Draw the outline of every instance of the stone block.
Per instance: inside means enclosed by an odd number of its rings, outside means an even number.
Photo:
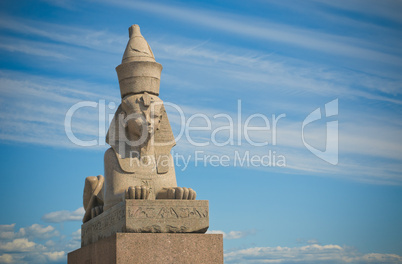
[[[223,264],[223,236],[220,234],[185,234],[163,233],[116,233],[110,237],[76,250],[68,254],[68,264],[130,264],[157,263],[206,264]]]
[[[209,205],[207,200],[146,200],[128,199],[116,205],[94,218],[83,224],[81,228],[81,245],[85,246],[111,236],[117,233],[205,233],[209,226]]]

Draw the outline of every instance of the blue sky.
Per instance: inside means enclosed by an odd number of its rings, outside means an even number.
[[[172,107],[166,107],[174,134],[180,136],[172,153],[189,161],[177,160],[176,173],[178,184],[197,190],[197,199],[210,200],[210,232],[224,234],[225,263],[402,263],[402,106],[402,59],[401,42],[402,32],[401,1],[322,1],[125,1],[72,1],[62,0],[24,1],[1,1],[0,6],[0,120],[1,168],[0,263],[66,263],[66,253],[80,247],[80,222],[83,214],[82,193],[85,176],[103,174],[104,139],[111,116],[120,102],[118,80],[114,68],[119,65],[128,39],[128,26],[139,23],[143,35],[151,46],[157,62],[163,64],[160,97],[166,102],[180,106],[184,117]],[[227,119],[215,116],[222,113],[243,126],[246,120],[255,113],[266,117],[272,126],[273,117],[284,115],[277,123],[276,137],[271,129],[250,132],[249,139],[255,142],[270,142],[265,146],[256,146],[247,141],[243,131],[233,130],[233,144],[218,146],[212,143],[212,130],[228,125]],[[307,149],[302,139],[317,150],[324,151],[327,141],[335,142],[336,138],[326,138],[326,123],[338,121],[338,163],[334,165],[322,160]],[[287,166],[240,166],[234,163],[237,155],[263,156],[275,152],[277,158],[283,155]],[[95,102],[98,106],[81,108],[72,115],[71,130],[80,140],[98,140],[94,146],[84,147],[73,144],[65,132],[65,117],[71,106],[84,101]],[[303,120],[318,107],[324,115],[324,105],[337,99],[337,115],[320,119],[305,126],[302,134]],[[180,123],[182,117],[191,127],[208,125],[200,114],[211,120],[211,130],[192,131]],[[217,166],[208,160],[207,156],[229,156],[230,163]],[[215,133],[216,141],[223,143],[231,138],[230,130]],[[249,121],[252,126],[264,126],[264,119],[257,117]],[[197,147],[192,142],[208,144]],[[100,117],[100,108],[107,114]],[[197,161],[196,154],[204,161]]]

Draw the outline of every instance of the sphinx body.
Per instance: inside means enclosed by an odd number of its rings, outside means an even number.
[[[162,100],[158,97],[159,91],[160,77],[162,66],[156,62],[153,54],[148,44],[141,34],[138,25],[134,25],[129,28],[130,39],[123,56],[122,63],[116,69],[118,75],[122,102],[118,108],[112,121],[105,141],[112,147],[105,152],[104,161],[104,178],[100,175],[96,177],[92,176],[87,178],[84,190],[84,207],[86,211],[83,222],[85,222],[107,210],[125,199],[184,199],[193,200],[197,197],[195,191],[190,188],[177,187],[173,159],[170,153],[171,148],[176,144]]]
[[[175,144],[166,113],[163,106],[163,102],[156,96],[146,93],[142,94],[129,95],[122,99],[122,103],[116,113],[109,130],[106,140],[112,147],[105,152],[104,162],[105,166],[105,178],[104,194],[105,200],[104,209],[106,210],[112,206],[126,198],[137,199],[148,199],[152,200],[163,196],[163,188],[170,188],[177,187],[174,166],[172,157],[169,151],[171,147]]]

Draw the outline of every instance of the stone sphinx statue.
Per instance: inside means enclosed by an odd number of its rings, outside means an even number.
[[[162,66],[156,62],[151,49],[141,34],[139,25],[134,25],[129,28],[130,38],[123,56],[122,62],[116,69],[118,76],[122,101],[115,114],[106,137],[106,141],[111,147],[104,154],[104,178],[103,175],[87,177],[84,189],[84,207],[86,211],[83,221],[84,223],[97,216],[102,214],[127,199],[155,200],[162,199],[195,200],[196,192],[190,188],[177,187],[173,158],[170,153],[171,148],[176,144],[163,103],[159,96],[160,77]]]

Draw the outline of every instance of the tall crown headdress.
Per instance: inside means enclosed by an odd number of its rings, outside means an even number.
[[[141,34],[139,25],[132,25],[129,29],[129,41],[126,48],[120,65],[115,68],[118,76],[121,95],[122,98],[130,94],[137,94],[145,92],[159,96],[160,80],[162,65],[156,62],[152,51],[147,42]]]

